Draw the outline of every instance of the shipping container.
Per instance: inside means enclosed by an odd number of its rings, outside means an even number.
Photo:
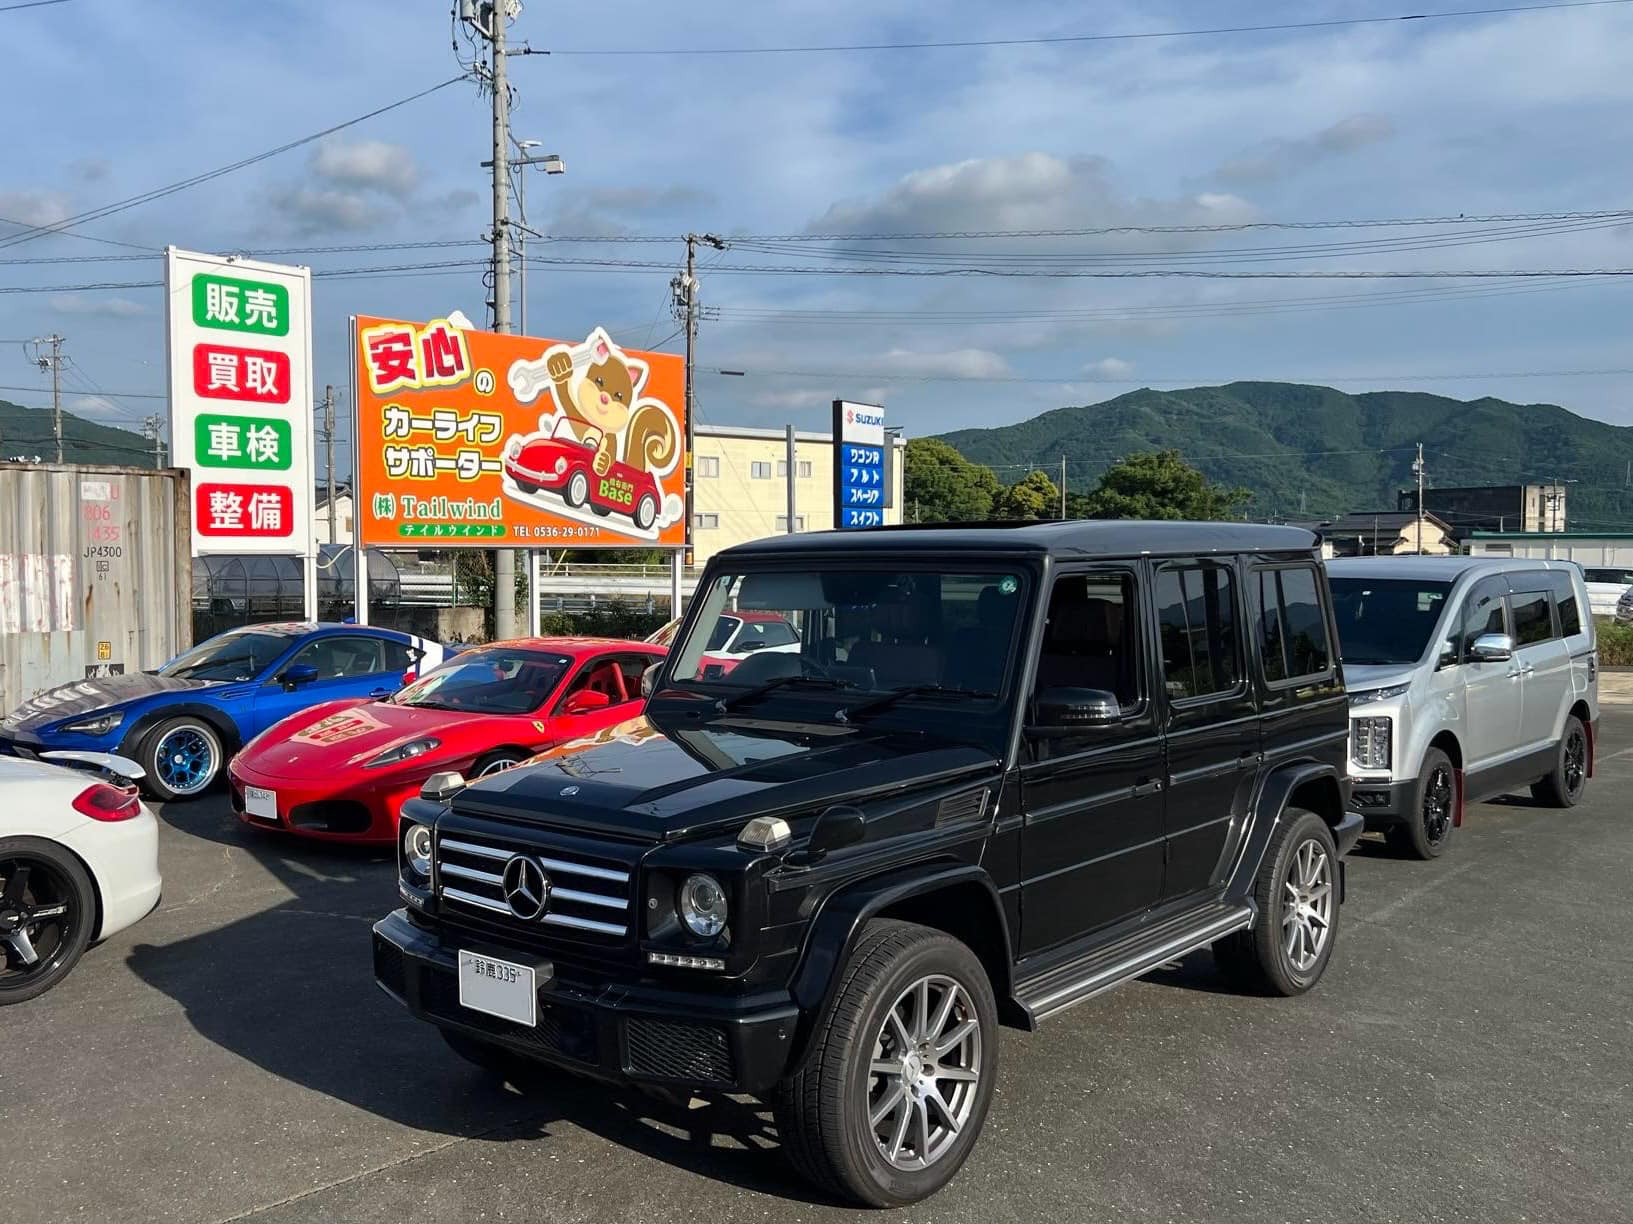
[[[147,670],[158,666],[191,644],[190,487],[186,471],[93,465],[0,463],[0,714],[57,685],[96,676]]]

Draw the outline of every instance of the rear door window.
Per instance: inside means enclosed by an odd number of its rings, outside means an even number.
[[[1547,593],[1542,591],[1513,593],[1510,598],[1510,606],[1514,621],[1514,635],[1516,647],[1523,647],[1548,641],[1554,634],[1552,616]]]
[[[1331,669],[1331,647],[1315,569],[1309,565],[1259,570],[1260,644],[1266,681],[1273,684],[1301,682],[1326,673]]]
[[[1156,589],[1165,685],[1170,700],[1178,701],[1232,691],[1237,687],[1241,675],[1237,637],[1237,603],[1234,574],[1220,566],[1164,568],[1158,575]]]
[[[1558,618],[1560,634],[1565,637],[1577,636],[1582,632],[1582,614],[1575,586],[1568,572],[1550,572],[1548,576],[1550,588]]]

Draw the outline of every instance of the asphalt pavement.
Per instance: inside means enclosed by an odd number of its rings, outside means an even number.
[[[1606,710],[1598,774],[1578,809],[1548,810],[1519,797],[1474,808],[1439,862],[1403,862],[1367,840],[1352,858],[1337,952],[1323,983],[1307,997],[1277,1001],[1231,994],[1204,953],[1062,1015],[1036,1034],[1003,1033],[1000,1085],[984,1135],[965,1171],[944,1193],[899,1217],[935,1221],[1621,1221],[1633,1202],[1633,841],[1633,707]],[[561,1078],[523,1095],[483,1079],[372,986],[368,925],[395,904],[392,868],[384,854],[334,852],[243,829],[218,797],[161,809],[165,901],[153,916],[94,950],[54,993],[0,1013],[0,1217],[12,1224],[73,1220],[314,1222],[411,1220],[794,1221],[848,1216],[785,1172],[768,1116],[736,1100],[683,1109]]]

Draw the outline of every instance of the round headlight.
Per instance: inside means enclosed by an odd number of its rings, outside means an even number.
[[[555,462],[553,470],[555,475],[561,475],[567,470],[567,462],[565,458],[558,458]]]
[[[721,886],[711,875],[693,874],[686,879],[680,891],[678,906],[681,919],[691,933],[701,938],[713,938],[723,930],[727,921],[727,899]]]
[[[430,826],[420,824],[414,824],[409,826],[403,837],[403,851],[405,860],[413,871],[420,876],[428,878],[431,870],[432,838]]]

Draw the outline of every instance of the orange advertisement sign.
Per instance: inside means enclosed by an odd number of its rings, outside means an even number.
[[[354,502],[357,538],[368,547],[609,547],[684,546],[684,362],[676,355],[623,349],[599,326],[580,341],[560,341],[462,329],[444,319],[422,324],[360,316],[354,319],[357,485]]]

